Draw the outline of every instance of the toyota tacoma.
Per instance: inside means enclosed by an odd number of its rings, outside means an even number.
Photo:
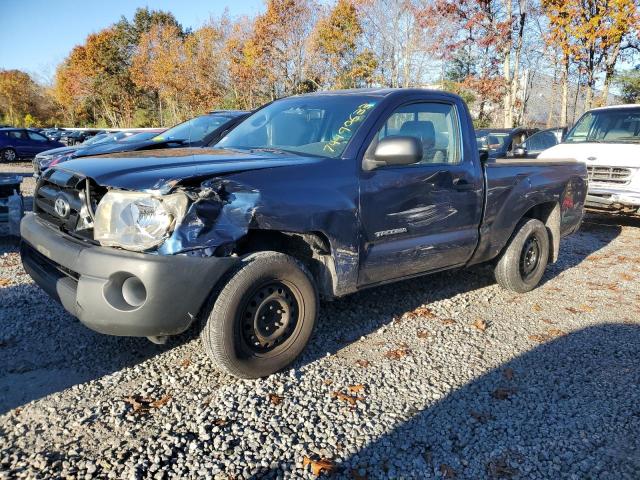
[[[516,292],[526,292],[538,285],[548,263],[557,260],[560,240],[580,227],[587,187],[586,165],[570,160],[488,160],[486,152],[478,151],[470,113],[461,98],[449,93],[419,89],[362,89],[308,94],[276,100],[253,113],[211,148],[186,148],[118,153],[66,162],[43,173],[34,193],[34,212],[23,219],[21,253],[26,270],[40,286],[90,329],[110,335],[144,336],[158,342],[184,331],[199,319],[203,348],[222,370],[245,379],[266,376],[287,366],[300,354],[310,338],[318,315],[319,299],[340,297],[366,288],[439,271],[493,261],[498,284]]]

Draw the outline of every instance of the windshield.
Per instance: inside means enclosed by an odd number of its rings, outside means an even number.
[[[592,142],[601,143],[633,143],[640,142],[640,108],[624,108],[626,109],[597,110],[585,113],[578,121],[563,142],[570,143]]]
[[[99,143],[108,139],[110,135],[106,134],[98,134],[88,139],[83,142],[83,145],[90,145],[94,144]]]
[[[142,141],[151,139],[157,136],[159,132],[155,131],[153,132],[146,132],[136,133],[130,136],[123,138],[119,142],[121,143]]]
[[[197,117],[177,125],[158,135],[153,138],[154,141],[174,141],[188,143],[192,144],[202,142],[206,136],[230,120],[228,116],[214,115],[206,115]]]
[[[483,148],[487,148],[491,151],[496,151],[501,150],[510,135],[506,133],[490,132],[483,132],[477,134],[476,137],[477,143]]]
[[[242,122],[218,143],[217,147],[245,149],[276,149],[291,152],[337,158],[342,154],[350,140],[379,99],[375,97],[343,95],[322,95],[318,96],[294,97],[277,101],[258,111]]]

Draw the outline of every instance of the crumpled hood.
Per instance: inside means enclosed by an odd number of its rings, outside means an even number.
[[[324,160],[320,157],[307,157],[267,152],[249,152],[226,149],[202,148],[174,148],[167,149],[131,151],[93,157],[84,157],[68,161],[55,168],[70,171],[89,177],[102,186],[133,190],[156,190],[165,193],[182,180],[213,177],[217,175],[244,171],[297,165],[314,164]]]

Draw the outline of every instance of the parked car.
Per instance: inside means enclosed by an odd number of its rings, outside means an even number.
[[[130,139],[118,138],[116,142],[107,143],[103,142],[99,145],[92,145],[87,148],[75,149],[64,154],[59,154],[51,158],[49,162],[39,162],[38,166],[40,170],[36,175],[50,166],[60,164],[72,159],[87,156],[92,156],[118,152],[165,148],[188,147],[200,147],[214,144],[243,119],[247,116],[249,112],[241,111],[216,111],[196,117],[173,127],[163,132],[160,128],[149,138],[142,137],[135,135],[136,139]],[[135,132],[120,132],[127,135],[134,135]]]
[[[38,178],[43,170],[47,169],[51,163],[79,149],[88,147],[100,143],[114,142],[122,138],[126,138],[127,132],[120,132],[116,133],[99,133],[80,144],[72,146],[65,146],[47,150],[36,155],[33,160],[34,176]]]
[[[319,309],[318,297],[337,297],[382,284],[438,271],[494,261],[498,284],[517,293],[535,289],[548,263],[556,261],[561,238],[579,229],[587,185],[587,173],[584,163],[549,160],[545,162],[504,159],[486,163],[477,150],[471,117],[461,97],[443,92],[418,89],[365,89],[308,94],[277,100],[251,114],[212,148],[185,148],[124,152],[70,161],[46,171],[34,194],[34,213],[25,217],[21,223],[23,265],[37,283],[87,326],[104,334],[146,336],[158,343],[187,329],[199,317],[203,322],[201,338],[208,355],[225,371],[241,377],[262,377],[284,368],[298,356],[311,336]]]
[[[517,145],[514,147],[512,156],[519,158],[537,158],[541,152],[556,145],[561,142],[567,132],[567,128],[557,127],[540,131],[535,133],[529,137],[521,144]]]
[[[586,164],[589,175],[589,188],[586,205],[591,208],[621,213],[631,213],[640,214],[640,104],[596,108],[585,113],[576,123],[567,135],[563,142],[552,148],[544,151],[538,158],[544,159],[558,157],[574,158]]]
[[[71,133],[67,138],[67,145],[72,146],[77,144],[81,144],[87,140],[100,133],[107,133],[103,130],[88,129],[84,130],[76,130]]]
[[[62,143],[50,140],[40,133],[29,129],[19,128],[2,128],[0,131],[0,161],[6,162],[10,162],[20,158],[33,157],[38,153],[43,151],[62,146]]]
[[[64,129],[56,128],[45,129],[44,135],[48,138],[55,141],[59,141],[63,132],[65,131]]]
[[[511,129],[482,129],[476,130],[476,139],[480,148],[487,150],[490,158],[492,159],[508,157],[513,155],[514,148],[518,145],[522,144],[527,138],[539,130],[535,128],[518,127]]]

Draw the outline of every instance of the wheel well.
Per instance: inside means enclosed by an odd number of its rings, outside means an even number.
[[[249,230],[246,236],[236,242],[234,253],[241,256],[260,251],[275,251],[292,256],[305,265],[313,277],[319,290],[320,295],[324,297],[333,297],[336,285],[336,274],[329,239],[322,232],[308,232],[302,233],[265,230]]]
[[[544,223],[550,238],[550,243],[549,262],[553,263],[557,261],[561,236],[560,231],[560,206],[558,202],[547,202],[536,205],[531,208],[524,214],[523,218],[530,218],[537,219]]]

